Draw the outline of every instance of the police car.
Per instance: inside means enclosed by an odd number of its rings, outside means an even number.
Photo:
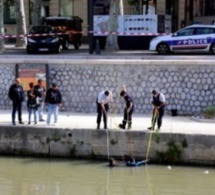
[[[203,25],[197,24],[199,25],[194,25],[188,26],[170,35],[161,36],[155,37],[155,38],[151,40],[149,50],[153,51],[157,51],[160,54],[167,54],[173,52],[210,52],[214,54],[215,54],[215,25]]]

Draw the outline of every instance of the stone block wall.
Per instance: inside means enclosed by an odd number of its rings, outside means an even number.
[[[123,99],[119,97],[119,93],[123,84],[125,84],[128,92],[133,98],[136,106],[135,113],[150,113],[152,109],[150,102],[151,93],[152,89],[160,90],[166,96],[167,106],[167,110],[178,108],[179,114],[185,115],[189,115],[197,113],[201,111],[208,105],[215,105],[215,67],[212,62],[205,62],[199,63],[182,61],[184,62],[162,61],[135,61],[131,60],[120,62],[112,60],[101,61],[91,60],[82,60],[66,61],[66,60],[62,63],[58,64],[51,62],[49,63],[49,83],[56,82],[63,95],[63,105],[62,109],[66,111],[91,113],[96,111],[96,106],[95,102],[99,91],[104,90],[112,90],[114,97],[114,103],[111,111],[115,113],[122,112],[124,105]],[[0,109],[6,109],[10,108],[10,102],[7,97],[8,89],[14,79],[15,71],[15,65],[1,65],[0,70],[0,81],[2,84],[0,87],[2,92],[0,95]]]
[[[35,156],[54,157],[59,157],[93,159],[106,159],[110,156],[115,157],[122,158],[122,155],[130,155],[140,159],[150,159],[150,162],[162,163],[164,159],[169,161],[169,163],[195,164],[210,165],[214,165],[215,156],[214,147],[214,136],[189,134],[165,133],[161,133],[151,137],[149,132],[143,131],[106,131],[87,129],[75,129],[53,128],[43,128],[24,126],[19,126],[15,127],[11,126],[0,126],[0,154]],[[167,152],[171,149],[172,145],[178,149],[171,153]],[[109,140],[106,139],[108,135]]]
[[[0,63],[1,64],[0,67],[0,109],[10,109],[11,107],[11,103],[8,97],[9,88],[12,84],[14,82],[15,76],[15,65],[10,65],[2,64]]]

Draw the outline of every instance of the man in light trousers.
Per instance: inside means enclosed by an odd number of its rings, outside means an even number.
[[[55,126],[58,122],[58,114],[59,106],[61,106],[62,96],[60,92],[57,87],[57,84],[55,83],[53,83],[51,88],[47,90],[45,101],[48,111],[47,115],[47,119],[46,123],[48,127],[51,123],[51,117],[53,113],[54,115],[54,124]]]
[[[38,102],[37,102],[39,106],[38,109],[39,121],[46,121],[43,118],[44,103],[45,99],[46,89],[43,85],[43,82],[41,78],[40,80],[39,78],[38,83],[34,88],[34,90],[35,90],[37,94],[37,98]]]

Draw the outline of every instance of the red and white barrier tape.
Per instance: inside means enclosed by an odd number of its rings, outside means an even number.
[[[72,32],[72,34],[79,34],[81,33],[86,35],[89,34],[93,33],[95,37],[96,36],[105,36],[110,34],[115,35],[119,35],[123,36],[127,35],[140,36],[159,36],[168,35],[172,33],[149,33],[133,32],[110,32],[94,31],[89,31],[87,32]],[[0,39],[11,38],[15,38],[32,37],[39,37],[43,36],[60,35],[69,35],[70,33],[66,32],[68,33],[49,33],[33,34],[17,35],[11,35],[7,34],[3,36],[0,36]]]
[[[59,35],[69,35],[69,33],[41,33],[39,34],[32,34],[18,35],[8,35],[0,36],[2,39],[2,37],[5,38],[15,38],[30,37],[39,37],[44,36]]]
[[[108,32],[94,31],[95,32],[91,32],[89,33],[93,33],[97,35],[106,35],[110,34],[115,35],[136,35],[151,36],[159,36],[168,35],[172,33],[150,33],[134,32]]]

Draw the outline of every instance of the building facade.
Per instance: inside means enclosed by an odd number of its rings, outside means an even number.
[[[194,21],[201,21],[210,24],[215,18],[215,0],[149,0],[149,7],[150,11],[148,13],[150,14],[152,9],[154,13],[160,15],[172,15],[172,30],[173,32],[185,26],[190,24]],[[83,19],[83,27],[84,35],[88,36],[87,35],[88,20],[87,15],[87,8],[88,0],[42,0],[42,8],[41,13],[43,17],[50,16],[55,16],[59,15],[66,16],[77,15]],[[4,0],[4,12],[5,34],[15,34],[16,30],[16,20],[15,7],[14,0]],[[147,0],[140,0],[139,4],[139,8],[132,3],[128,4],[133,0],[123,0],[123,15],[140,14],[144,14],[144,7],[146,4]],[[110,0],[94,0],[94,15],[105,15],[109,13],[110,4]],[[32,9],[34,0],[24,0],[25,11],[27,31],[31,25]]]

